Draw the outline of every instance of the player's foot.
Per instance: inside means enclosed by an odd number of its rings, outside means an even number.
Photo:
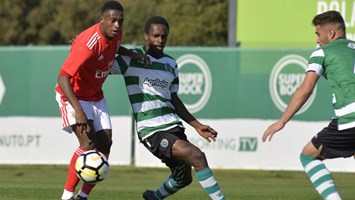
[[[88,200],[88,198],[87,197],[83,197],[79,195],[77,195],[75,199],[72,200]]]
[[[143,198],[146,200],[158,200],[160,199],[156,197],[155,192],[150,190],[146,190],[143,194]]]
[[[60,199],[63,200],[75,200],[74,197],[72,197],[68,199]]]

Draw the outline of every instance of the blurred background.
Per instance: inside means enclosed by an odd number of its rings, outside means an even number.
[[[20,0],[4,0],[0,2],[0,23],[3,27],[0,31],[0,45],[61,45],[68,44],[68,40],[85,29],[97,22],[100,14],[101,8],[105,0],[97,0],[93,1],[81,0],[28,0],[24,1]],[[120,0],[125,10],[124,35],[124,43],[129,44],[143,44],[143,26],[145,21],[149,16],[158,15],[164,16],[169,22],[171,27],[169,45],[176,46],[227,46],[228,22],[228,0],[183,0],[179,1],[167,0]]]

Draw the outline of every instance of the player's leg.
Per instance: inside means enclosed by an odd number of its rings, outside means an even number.
[[[84,152],[93,148],[95,140],[95,133],[91,113],[91,107],[89,103],[85,101],[79,101],[88,119],[88,125],[89,129],[83,130],[83,127],[76,126],[76,120],[74,115],[75,111],[68,101],[64,101],[61,99],[59,94],[57,94],[56,99],[58,103],[60,111],[63,121],[63,130],[64,130],[70,133],[75,132],[76,135],[79,142],[79,146],[74,153],[71,159],[69,166],[67,179],[62,196],[62,199],[68,199],[72,198],[75,188],[79,181],[79,179],[76,175],[75,170],[75,163],[79,155]]]
[[[170,169],[172,174],[167,177],[166,179],[159,188],[155,192],[156,196],[160,199],[164,199],[169,196],[175,193],[181,189],[191,184],[192,180],[191,171],[191,166],[183,162],[179,161],[170,160],[166,162],[166,164]]]
[[[107,104],[105,99],[103,99],[99,101],[94,103],[93,108],[93,114],[94,124],[95,130],[99,130],[96,133],[96,144],[95,148],[106,156],[107,159],[109,159],[110,150],[112,145],[112,127],[109,113],[108,112]],[[77,198],[81,198],[83,199],[87,197],[96,185],[97,184],[91,184],[83,183],[83,184],[78,194]]]
[[[82,126],[80,126],[72,125],[72,129],[75,130],[75,133],[78,139],[80,146],[77,148],[72,157],[69,165],[67,178],[66,183],[64,187],[64,191],[62,197],[62,199],[69,199],[73,196],[74,196],[75,187],[76,187],[79,181],[79,179],[76,174],[75,168],[75,164],[78,157],[84,152],[88,150],[90,150],[94,148],[95,140],[95,134],[94,127],[91,119],[88,121],[88,125],[90,128],[88,133],[88,129],[84,130]]]
[[[313,185],[313,186],[322,197],[326,200],[341,200],[340,196],[337,191],[333,178],[330,172],[326,167],[323,162],[319,159],[317,153],[322,149],[316,149],[312,143],[313,142],[309,142],[304,148],[301,155],[300,154],[300,159],[306,173]]]
[[[96,149],[105,155],[107,159],[109,158],[110,150],[110,149],[112,145],[112,133],[111,129],[103,129],[105,130],[98,131],[96,134],[97,143],[96,145]],[[83,199],[87,197],[96,185],[97,184],[93,184],[83,183],[83,184],[78,194],[77,198],[81,198]]]
[[[170,164],[173,162],[180,163],[181,161],[187,165],[180,165],[180,171],[178,167],[172,171],[172,175],[167,178],[156,192],[148,190],[143,194],[144,199],[151,200],[162,199],[176,192],[180,189],[190,184],[192,180],[191,173],[191,166],[194,166],[197,178],[200,182],[202,186],[212,199],[225,199],[211,171],[208,166],[206,158],[203,152],[195,146],[188,142],[184,130],[178,127],[165,131],[157,132],[153,135],[142,142],[148,150],[152,152],[157,157],[161,159],[171,170],[173,166],[179,166],[179,164]],[[179,171],[185,173],[183,180],[180,180],[178,175]]]
[[[338,131],[337,126],[337,121],[333,119],[328,126],[322,130],[309,142],[307,144],[304,148],[300,156],[300,159],[306,173],[313,185],[313,186],[322,197],[327,200],[340,200],[341,198],[339,194],[335,185],[334,180],[330,172],[326,167],[322,161],[322,160],[332,158],[344,157],[348,157],[354,154],[355,148],[354,146],[355,142],[354,129],[350,129],[342,131]]]
[[[216,200],[220,200],[225,199],[223,194],[215,178],[214,177],[212,172],[208,165],[206,157],[204,153],[198,148],[194,145],[184,140],[179,139],[173,144],[172,149],[172,154],[175,159],[181,160],[189,164],[194,167],[196,174],[195,172],[196,177],[203,188],[209,195],[211,199]]]
[[[173,143],[182,136],[186,141],[186,137],[183,133],[178,137],[172,133],[180,132],[182,128],[174,128],[169,130],[157,132],[142,142],[147,149],[169,167],[171,171],[171,173],[164,181],[161,185],[156,191],[148,190],[143,193],[143,198],[146,200],[156,200],[163,199],[175,193],[192,182],[191,170],[191,166],[183,162],[173,159],[171,151]]]

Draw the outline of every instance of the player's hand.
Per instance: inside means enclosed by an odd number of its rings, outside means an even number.
[[[218,132],[214,130],[214,129],[207,125],[202,125],[197,128],[196,129],[197,132],[204,138],[209,142],[214,141],[216,141],[216,138],[218,134]]]
[[[275,133],[282,129],[285,125],[285,124],[280,121],[278,121],[274,123],[267,128],[262,137],[262,141],[265,142],[268,138],[268,141],[271,141],[272,138]]]
[[[151,66],[152,64],[149,56],[141,55],[141,56],[138,60],[144,63],[144,67],[147,68]]]
[[[90,132],[90,127],[88,125],[88,121],[86,116],[84,112],[76,112],[75,114],[76,124],[76,128],[77,130],[80,129],[80,134],[83,134],[87,132]]]
[[[152,64],[149,56],[144,55],[137,53],[135,53],[133,57],[132,55],[132,59],[138,61],[136,62],[140,62],[143,63],[145,68],[148,68]]]

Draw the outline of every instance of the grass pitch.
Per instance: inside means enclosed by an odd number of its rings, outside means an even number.
[[[303,171],[261,171],[239,170],[221,170],[213,169],[214,174],[227,200],[321,200],[320,196],[313,188]],[[0,200],[56,200],[60,199],[62,193],[67,171],[67,166],[49,165],[0,165]],[[107,179],[97,185],[90,196],[90,200],[141,200],[143,192],[147,189],[155,189],[159,187],[162,182],[166,178],[169,173],[168,169],[162,168],[142,168],[126,166],[111,166],[111,170]],[[355,195],[354,185],[355,181],[355,173],[333,173],[338,189],[344,200],[353,200]],[[205,200],[209,199],[207,195],[202,189],[195,178],[192,184],[169,198],[171,200]]]

